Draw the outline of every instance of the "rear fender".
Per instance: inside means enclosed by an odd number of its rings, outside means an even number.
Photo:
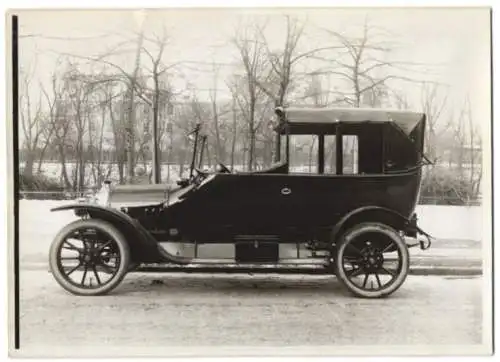
[[[62,206],[51,209],[51,211],[62,211],[73,210],[77,216],[81,217],[87,215],[92,218],[106,221],[112,224],[120,230],[126,238],[131,250],[131,257],[134,262],[148,262],[152,263],[161,262],[185,263],[185,260],[174,255],[168,253],[161,248],[156,240],[139,222],[123,212],[118,210],[101,206],[100,205],[79,203]]]
[[[379,222],[395,229],[398,231],[405,231],[410,226],[411,220],[410,220],[401,214],[393,210],[377,206],[365,206],[351,211],[342,218],[333,228],[331,236],[331,242],[336,243],[338,238],[347,230],[357,224],[364,222]]]

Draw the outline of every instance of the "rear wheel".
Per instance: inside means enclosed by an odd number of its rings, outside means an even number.
[[[397,231],[390,227],[379,223],[363,223],[355,226],[342,235],[336,247],[334,266],[336,275],[341,282],[350,292],[359,297],[372,298],[378,298],[388,296],[400,288],[407,276],[409,268],[409,255],[407,246],[403,238]]]
[[[79,220],[69,224],[61,230],[55,238],[50,248],[49,261],[52,274],[58,283],[65,289],[75,295],[93,296],[106,294],[118,286],[128,272],[130,265],[130,252],[126,239],[119,230],[109,223],[101,220],[92,219]]]

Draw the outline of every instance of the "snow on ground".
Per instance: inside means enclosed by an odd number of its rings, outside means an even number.
[[[21,264],[25,261],[44,261],[48,260],[48,254],[51,241],[57,233],[63,226],[78,218],[70,211],[50,212],[51,208],[74,202],[72,201],[58,201],[36,200],[20,200],[19,207],[19,242]]]
[[[416,211],[418,218],[418,225],[425,231],[429,233],[434,237],[441,239],[474,240],[482,240],[483,216],[483,210],[481,206],[456,206],[434,205],[418,205]]]
[[[161,174],[163,183],[168,181],[168,179],[175,180],[181,178],[180,165],[175,165],[161,164]],[[54,162],[44,162],[42,165],[41,170],[44,175],[55,180],[59,180],[61,176],[61,164]],[[119,181],[119,172],[117,164],[109,164],[105,163],[100,166],[102,175],[108,175],[109,170],[109,174],[108,179],[115,182]],[[85,180],[90,185],[94,184],[92,165],[86,163],[85,172]],[[66,165],[68,175],[71,175],[77,164],[68,162]],[[189,171],[189,162],[184,167],[182,176],[186,177]],[[234,169],[237,171],[241,171],[245,169],[245,165],[234,165]],[[145,171],[147,172],[151,172],[151,164],[146,164]],[[143,163],[138,163],[136,167],[144,168]],[[21,169],[25,164],[21,161],[20,165]],[[209,168],[208,166],[204,166],[201,168]],[[124,173],[126,175],[126,165]],[[211,168],[215,166],[213,164]]]

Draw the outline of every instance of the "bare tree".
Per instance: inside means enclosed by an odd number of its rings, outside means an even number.
[[[48,116],[48,120],[52,135],[51,140],[58,156],[61,168],[60,178],[66,189],[72,188],[72,184],[68,175],[67,165],[66,161],[69,154],[70,147],[72,147],[71,134],[73,130],[73,125],[70,116],[70,106],[67,99],[69,84],[68,80],[69,76],[68,70],[64,70],[59,77],[55,71],[52,75],[51,80],[51,88],[50,93],[42,85],[41,88],[43,94],[49,111]],[[39,166],[41,166],[41,159]]]
[[[451,124],[451,118],[448,118],[447,122],[443,124],[443,113],[446,108],[448,98],[447,94],[443,97],[439,97],[439,86],[435,84],[430,85],[428,84],[424,84],[422,89],[421,102],[422,111],[426,114],[426,124],[427,128],[425,144],[426,148],[425,152],[430,159],[435,161],[438,156],[436,148],[439,142],[439,139],[448,131]]]
[[[103,171],[102,167],[103,157],[103,150],[105,130],[107,115],[107,100],[106,93],[104,91],[98,95],[98,101],[97,99],[100,114],[97,120],[91,120],[89,123],[89,149],[92,170],[93,184],[100,188],[103,181]],[[94,145],[94,136],[97,142]]]
[[[118,73],[110,74],[102,80],[120,81],[127,85],[128,89],[127,97],[128,107],[127,121],[125,129],[127,136],[127,143],[130,147],[127,151],[128,169],[127,178],[130,182],[134,176],[134,162],[129,160],[136,160],[134,153],[136,141],[134,131],[136,97],[152,108],[153,133],[152,137],[153,143],[153,178],[156,184],[161,180],[158,141],[159,143],[159,122],[161,106],[171,102],[172,93],[169,84],[162,79],[170,69],[176,67],[179,63],[165,65],[163,59],[168,41],[167,33],[165,27],[160,35],[148,35],[142,30],[136,34],[137,39],[128,39],[100,54],[93,56],[85,56],[70,54],[65,55],[87,60],[91,62],[105,64],[113,69]],[[119,48],[128,44],[135,44],[137,50],[134,65],[132,72],[126,70],[121,66],[110,59],[117,55]],[[144,65],[140,58],[143,53],[149,61],[150,66]]]
[[[310,52],[297,55],[297,47],[305,26],[299,24],[297,20],[289,16],[285,16],[286,20],[286,26],[285,39],[283,48],[275,51],[271,50],[264,33],[264,28],[260,26],[256,27],[261,41],[267,54],[267,59],[270,66],[270,74],[266,75],[265,79],[258,79],[258,84],[267,95],[274,101],[276,105],[283,105],[293,80],[293,66],[302,58],[314,52]]]
[[[108,109],[112,109],[115,98],[122,96],[121,92],[116,90],[116,82],[106,82],[104,83],[98,83],[95,92],[95,105],[98,112],[96,119],[90,119],[88,124],[89,128],[88,132],[89,154],[92,170],[93,184],[100,188],[103,181],[110,176],[112,169],[112,163],[108,164],[107,168],[104,167],[104,146],[107,140],[105,136],[107,127],[112,125],[111,115]],[[120,181],[123,182],[123,173]],[[115,148],[115,153],[120,148]]]
[[[262,77],[258,79],[258,84],[267,95],[274,101],[275,105],[284,105],[290,92],[299,79],[303,74],[295,70],[296,66],[300,62],[308,59],[326,50],[338,49],[341,46],[335,45],[331,45],[315,48],[305,51],[299,50],[299,43],[304,34],[305,24],[300,22],[297,18],[285,15],[286,30],[284,31],[285,37],[282,47],[276,49],[272,49],[265,35],[265,26],[257,25],[255,26],[259,41],[263,44],[267,58],[268,71]]]
[[[231,134],[232,134],[231,141],[231,146],[230,167],[231,171],[234,171],[235,154],[237,135],[238,130],[237,123],[238,118],[237,101],[235,97],[234,96],[232,97],[231,106],[232,119]]]
[[[462,200],[467,201],[477,198],[480,192],[480,186],[482,178],[482,159],[481,155],[482,147],[482,142],[478,126],[474,124],[469,100],[467,96],[458,119],[453,128],[453,132],[455,143],[454,149],[456,157],[456,164],[458,171],[458,180],[459,184],[454,187],[456,193]]]
[[[31,75],[22,71],[21,93],[19,101],[20,107],[20,111],[21,127],[24,135],[23,146],[23,157],[25,161],[23,172],[25,176],[30,177],[33,175],[33,171],[35,160],[41,144],[44,131],[47,127],[47,120],[42,111],[42,102],[41,98],[34,104],[33,104],[30,93],[31,89]]]
[[[212,67],[213,72],[212,87],[209,91],[209,96],[211,104],[212,116],[212,122],[215,135],[215,158],[225,163],[226,154],[225,156],[225,147],[223,147],[222,142],[221,128],[220,121],[220,107],[218,103],[218,88],[218,78],[219,70],[217,66],[213,62]]]
[[[119,179],[119,183],[122,184],[125,182],[125,164],[127,160],[126,145],[126,133],[125,131],[126,115],[122,106],[125,100],[123,96],[116,104],[111,100],[112,94],[112,89],[111,87],[107,89],[106,95],[109,101],[107,104],[109,117],[111,121],[111,125],[113,136],[114,156],[113,161],[117,163]]]
[[[85,81],[85,75],[80,73],[76,64],[71,64],[67,74],[66,82],[67,96],[66,100],[71,112],[69,116],[74,126],[75,138],[74,152],[76,164],[73,174],[73,186],[75,191],[79,191],[83,190],[86,184],[86,165],[88,161],[86,151],[87,146],[85,136],[88,135],[88,130],[92,109],[91,110],[90,98],[93,91],[93,84],[90,84]]]
[[[261,78],[266,66],[266,61],[265,52],[263,44],[249,34],[249,28],[239,28],[233,42],[238,49],[239,55],[243,70],[243,75],[233,83],[233,94],[236,98],[237,103],[246,122],[248,129],[248,152],[247,167],[249,171],[253,170],[255,163],[255,146],[257,129],[260,125],[256,118],[256,113],[259,102],[265,95],[257,80]]]
[[[480,127],[476,124],[474,124],[472,113],[469,100],[467,101],[468,105],[467,116],[469,123],[469,127],[470,133],[469,138],[470,150],[469,148],[470,156],[470,162],[471,166],[470,171],[470,177],[469,182],[471,189],[471,198],[477,199],[481,193],[481,186],[483,170],[482,153],[483,148],[482,143],[483,142],[481,134]]]
[[[348,89],[334,89],[333,93],[345,96],[344,101],[352,107],[359,107],[365,104],[372,106],[380,106],[383,99],[389,97],[389,81],[394,80],[413,82],[420,82],[420,80],[414,79],[410,76],[403,75],[402,73],[416,72],[417,63],[390,60],[390,55],[394,49],[395,45],[387,40],[387,32],[382,29],[369,25],[368,21],[364,22],[361,37],[349,37],[337,31],[325,29],[326,33],[330,35],[333,41],[340,44],[340,49],[334,56],[326,58],[315,55],[310,56],[315,59],[323,61],[331,65],[315,70],[316,74],[332,74],[340,81],[346,82]]]
[[[129,103],[128,112],[128,121],[125,128],[127,137],[126,147],[127,161],[127,183],[132,183],[134,176],[134,167],[135,135],[133,131],[134,127],[136,111],[135,110],[135,93],[138,82],[138,74],[140,67],[140,58],[143,41],[143,32],[141,31],[138,35],[136,57],[133,72],[131,76],[119,67],[115,66],[124,75],[125,75],[128,82],[128,105]]]
[[[142,93],[151,97],[143,97],[151,107],[153,112],[152,138],[153,142],[153,182],[158,184],[161,180],[161,171],[159,154],[160,150],[158,146],[159,142],[159,131],[160,105],[170,103],[172,94],[167,82],[162,82],[161,77],[170,69],[176,65],[166,66],[163,61],[163,56],[168,40],[166,29],[164,27],[162,34],[158,36],[154,34],[150,37],[144,36],[145,41],[153,45],[157,50],[156,54],[148,50],[147,46],[141,47],[151,62],[152,67],[150,71],[153,84],[152,90]]]

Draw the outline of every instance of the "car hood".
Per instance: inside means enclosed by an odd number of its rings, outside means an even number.
[[[170,206],[183,200],[187,193],[193,190],[202,188],[208,183],[216,177],[216,174],[210,175],[197,186],[190,184],[185,186],[181,186],[176,183],[162,184],[128,185],[116,185],[109,188],[108,205],[113,208],[134,207],[143,207],[164,204]]]
[[[138,207],[159,204],[165,202],[173,193],[177,193],[182,187],[176,184],[149,184],[145,185],[118,185],[111,187],[109,195],[110,207]]]

